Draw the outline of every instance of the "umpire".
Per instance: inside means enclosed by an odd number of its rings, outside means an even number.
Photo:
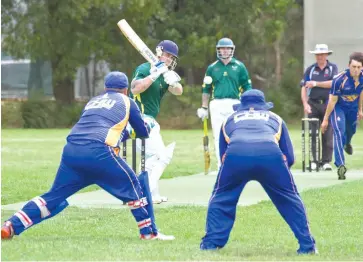
[[[304,77],[301,81],[301,99],[304,107],[304,111],[308,116],[308,118],[318,118],[321,123],[324,117],[329,97],[330,85],[326,85],[322,82],[330,80],[339,72],[336,64],[330,62],[327,58],[332,52],[326,44],[317,44],[314,50],[309,53],[315,54],[316,62],[307,68],[304,74]],[[322,162],[317,164],[316,156],[316,138],[312,136],[312,148],[313,160],[311,168],[315,171],[316,165],[320,164],[323,170],[332,170],[330,163],[332,161],[333,145],[333,134],[331,126],[329,126],[327,131],[322,136]],[[315,126],[312,126],[312,133],[315,133]]]

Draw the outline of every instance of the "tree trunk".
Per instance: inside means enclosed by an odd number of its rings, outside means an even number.
[[[68,77],[57,81],[53,79],[53,86],[54,96],[56,100],[57,101],[64,104],[71,104],[74,100],[74,82],[72,78]]]
[[[281,83],[282,75],[281,58],[280,39],[279,37],[274,43],[275,57],[276,61],[275,68],[275,75],[277,84]]]

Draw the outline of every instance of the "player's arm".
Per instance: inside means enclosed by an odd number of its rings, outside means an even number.
[[[341,85],[341,81],[342,77],[338,77],[332,80],[332,82],[332,87],[330,91],[328,104],[327,107],[324,117],[323,122],[329,123],[328,122],[330,115],[334,109],[336,104],[338,100],[338,98],[341,93],[340,87]],[[327,81],[330,82],[331,82],[331,81]]]
[[[183,91],[183,87],[182,86],[179,82],[175,84],[168,87],[168,91],[174,95],[182,95]]]
[[[332,86],[332,80],[327,80],[329,81],[320,81],[322,82],[314,81],[307,81],[305,85],[305,87],[310,88],[319,87],[324,88],[328,88],[329,90]]]
[[[244,92],[253,88],[252,87],[251,79],[250,79],[248,71],[244,64],[241,65],[240,82],[240,86],[242,87]]]
[[[221,127],[219,138],[219,147],[220,159],[223,164],[224,161],[224,157],[228,144],[225,135],[225,126],[226,122],[224,122]]]
[[[149,72],[143,72],[146,71],[139,68],[138,68],[133,79],[131,83],[131,92],[134,96],[141,93],[148,89],[155,80],[162,74],[168,71],[168,69],[164,62],[160,62],[152,66],[152,67]]]
[[[149,136],[149,129],[147,125],[144,121],[142,117],[141,113],[138,106],[137,105],[131,98],[130,101],[130,109],[129,122],[133,130],[136,134],[136,137],[139,138],[148,138]]]
[[[199,107],[197,111],[197,115],[202,121],[207,118],[208,118],[208,108],[211,90],[212,90],[212,85],[213,79],[211,76],[210,67],[208,67],[205,76],[203,80],[202,91],[202,105],[200,109]]]
[[[286,158],[287,163],[290,168],[293,164],[294,164],[295,160],[292,142],[286,125],[284,121],[282,121],[281,126],[281,134],[279,142],[279,146],[282,152]]]
[[[359,98],[358,119],[361,120],[363,119],[363,91],[361,91]]]

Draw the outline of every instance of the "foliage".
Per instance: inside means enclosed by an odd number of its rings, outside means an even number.
[[[111,0],[107,1],[95,0],[84,0],[74,1],[68,0],[16,1],[6,0],[2,3],[2,17],[3,49],[17,57],[28,57],[35,61],[50,61],[52,66],[54,95],[57,100],[70,103],[74,98],[73,83],[76,69],[87,64],[92,58],[96,61],[104,60],[108,62],[111,70],[121,70],[131,75],[135,67],[145,61],[121,34],[116,23],[124,17],[149,47],[153,50],[157,43],[165,38],[177,42],[180,48],[180,60],[177,70],[189,85],[197,85],[201,83],[207,65],[215,60],[215,44],[220,37],[231,37],[236,46],[236,56],[245,63],[251,75],[255,88],[278,88],[282,79],[287,73],[288,64],[291,59],[297,59],[302,73],[303,34],[302,25],[302,7],[293,0],[228,0],[224,1],[214,0],[201,0],[197,1],[181,0]],[[293,79],[296,85],[300,79]]]

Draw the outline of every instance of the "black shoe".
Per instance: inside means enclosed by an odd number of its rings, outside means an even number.
[[[339,167],[337,171],[339,181],[340,180],[345,180],[346,178],[345,173],[347,172],[347,168],[343,165],[339,166]]]
[[[349,155],[352,155],[353,153],[353,149],[351,144],[346,144],[344,147],[345,152]]]

